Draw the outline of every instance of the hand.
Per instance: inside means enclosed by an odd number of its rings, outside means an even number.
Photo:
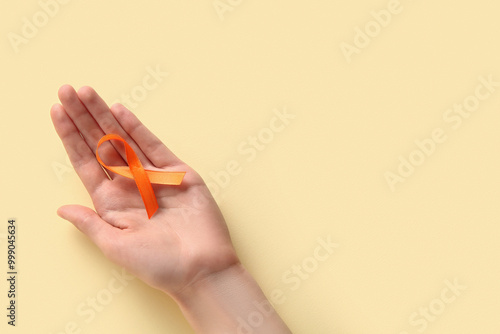
[[[60,87],[59,96],[62,105],[56,104],[51,109],[52,121],[76,171],[91,197],[96,211],[79,205],[67,205],[58,209],[58,215],[71,222],[91,239],[109,259],[122,266],[150,285],[167,293],[176,301],[187,319],[197,333],[216,334],[241,332],[287,334],[291,332],[275,311],[256,282],[241,264],[232,245],[226,224],[218,207],[201,177],[192,169],[180,160],[129,111],[121,105],[117,104],[109,108],[91,87],[82,87],[77,93],[70,85]],[[105,172],[95,157],[96,146],[102,136],[112,133],[118,134],[133,148],[145,168],[151,170],[187,171],[181,186],[152,185],[160,207],[149,221],[141,196],[133,180]],[[123,144],[106,142],[98,150],[107,165],[126,165]],[[256,314],[260,317],[258,323],[248,320]]]
[[[82,87],[77,93],[71,86],[65,85],[59,89],[59,98],[62,104],[55,104],[51,109],[51,117],[56,130],[63,143],[71,162],[93,201],[95,210],[77,205],[66,205],[58,209],[58,215],[72,223],[92,240],[109,259],[122,266],[150,285],[175,296],[191,285],[213,274],[239,264],[222,214],[202,179],[195,171],[180,160],[128,110],[118,103],[110,108],[91,87]],[[181,186],[153,185],[160,208],[149,221],[135,181],[109,172],[105,173],[95,157],[96,146],[101,137],[111,133],[118,134],[130,144],[147,170],[187,171]],[[106,142],[99,150],[99,154],[108,165],[127,165],[122,144]]]

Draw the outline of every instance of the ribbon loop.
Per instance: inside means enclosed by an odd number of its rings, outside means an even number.
[[[134,180],[138,188],[144,203],[149,219],[151,218],[158,209],[158,204],[151,183],[169,185],[180,185],[186,172],[157,171],[145,170],[137,155],[129,144],[121,137],[115,134],[109,134],[102,137],[98,143],[96,150],[96,157],[99,163],[108,170],[125,177]],[[98,153],[99,147],[105,142],[111,140],[116,140],[121,142],[125,145],[126,157],[128,166],[108,166],[103,162]]]

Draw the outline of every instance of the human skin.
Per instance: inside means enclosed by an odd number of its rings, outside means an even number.
[[[188,321],[197,333],[209,334],[238,333],[269,333],[278,334],[291,332],[271,306],[259,286],[240,262],[231,241],[227,226],[222,214],[204,182],[198,173],[179,159],[123,105],[115,104],[110,109],[100,96],[90,87],[82,87],[77,91],[68,84],[59,89],[58,95],[61,103],[53,105],[50,112],[55,129],[61,140],[76,171],[92,200],[95,210],[79,205],[65,205],[56,210],[59,216],[69,221],[93,241],[106,257],[124,268],[151,286],[171,296],[177,303]],[[149,220],[141,197],[133,180],[104,171],[95,156],[97,144],[101,137],[109,133],[119,134],[134,149],[145,169],[154,170],[187,171],[181,186],[152,185],[160,208]],[[106,142],[99,149],[99,153],[108,165],[127,166],[123,144]],[[258,322],[247,321],[252,314],[257,316]]]

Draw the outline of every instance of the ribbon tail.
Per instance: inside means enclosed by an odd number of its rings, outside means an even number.
[[[129,167],[142,198],[149,218],[150,219],[158,209],[158,205],[157,200],[155,195],[150,181],[147,174],[142,165],[139,159],[131,147],[127,143],[125,145],[127,160]]]

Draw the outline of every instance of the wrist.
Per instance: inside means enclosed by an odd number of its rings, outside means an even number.
[[[238,260],[233,263],[221,269],[212,271],[200,272],[190,282],[186,284],[180,289],[174,292],[167,292],[179,305],[184,305],[189,306],[192,301],[196,300],[197,297],[206,295],[218,292],[223,286],[227,286],[231,282],[243,280],[245,275],[248,275],[247,271]]]
[[[275,311],[254,279],[241,264],[238,262],[220,271],[214,272],[194,282],[171,296],[174,298],[189,322],[197,333],[209,334],[214,333],[271,333],[276,334],[291,333]]]

